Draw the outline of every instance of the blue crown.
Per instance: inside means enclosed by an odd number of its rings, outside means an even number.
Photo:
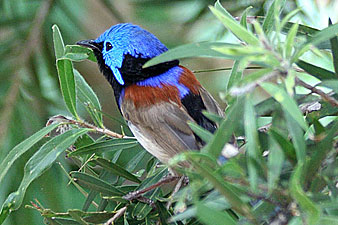
[[[145,30],[138,26],[127,23],[122,24],[118,24],[113,26],[107,30],[94,41],[97,43],[103,43],[102,55],[106,65],[110,67],[117,81],[122,85],[125,83],[119,70],[122,66],[123,61],[125,55],[129,54],[134,57],[139,58],[152,58],[168,50],[166,46],[159,41],[159,39],[149,32]]]

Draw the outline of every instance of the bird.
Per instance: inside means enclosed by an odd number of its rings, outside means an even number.
[[[179,60],[173,60],[145,68],[142,66],[149,60],[169,50],[155,35],[137,25],[126,23],[120,23],[112,26],[95,39],[78,41],[76,44],[92,49],[97,61],[100,70],[112,87],[118,108],[133,134],[144,149],[166,165],[176,155],[185,151],[199,151],[206,143],[189,127],[188,122],[195,123],[212,133],[217,129],[218,125],[206,117],[202,111],[206,111],[224,118],[224,113],[217,102],[196,78],[192,71],[180,64]],[[178,166],[188,167],[190,163],[182,162]]]

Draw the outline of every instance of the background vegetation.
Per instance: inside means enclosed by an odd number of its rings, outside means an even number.
[[[119,212],[127,211],[115,222],[127,224],[154,224],[160,218],[163,225],[170,219],[175,224],[215,224],[256,223],[337,224],[337,108],[338,77],[337,2],[333,1],[270,1],[221,1],[226,11],[218,4],[209,8],[215,1],[161,1],[147,0],[121,1],[1,0],[0,67],[0,200],[2,206],[0,221],[6,224],[43,224],[43,220],[56,224],[84,224],[89,221],[104,222]],[[156,63],[173,58],[205,56],[214,58],[180,60],[184,65],[195,71],[199,79],[223,105],[228,104],[226,120],[208,115],[221,124],[221,129],[214,135],[192,125],[198,134],[209,143],[201,153],[181,155],[174,161],[189,160],[195,167],[183,172],[190,177],[190,184],[171,198],[169,188],[150,192],[146,196],[156,201],[156,211],[145,203],[124,201],[121,196],[129,191],[149,185],[166,174],[166,167],[156,167],[156,161],[132,139],[118,140],[96,134],[93,139],[86,135],[88,124],[75,125],[68,117],[79,121],[87,121],[99,128],[106,127],[116,132],[131,135],[116,109],[111,90],[93,62],[76,63],[92,56],[91,51],[71,45],[79,40],[96,37],[110,26],[119,22],[134,22],[155,34],[172,50],[151,62]],[[217,158],[233,130],[240,138],[240,154],[221,166],[216,163]],[[70,131],[50,138],[43,138],[53,127],[43,128],[49,117],[61,114],[66,117],[54,117],[52,121],[72,123]],[[80,152],[66,155],[65,150],[72,145]],[[209,41],[199,45],[190,44],[175,48],[180,44]],[[175,203],[169,211],[165,207],[169,200]],[[329,15],[334,25],[327,28]],[[88,213],[103,210],[107,213]],[[71,68],[73,64],[81,74]],[[296,25],[288,20],[306,25]],[[234,19],[227,12],[239,17]],[[72,181],[77,180],[69,184],[71,170]],[[227,44],[214,43],[220,41]]]

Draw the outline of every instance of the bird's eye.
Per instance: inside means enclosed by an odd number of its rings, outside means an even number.
[[[108,51],[113,48],[112,44],[110,42],[106,42],[106,51]]]

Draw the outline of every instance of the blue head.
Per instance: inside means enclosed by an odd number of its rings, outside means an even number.
[[[79,44],[93,49],[101,69],[110,82],[117,81],[118,84],[122,86],[139,81],[163,72],[172,67],[174,64],[177,65],[178,61],[161,64],[161,67],[156,67],[144,69],[142,67],[145,62],[154,57],[168,50],[166,46],[159,41],[154,35],[138,26],[127,23],[114,25],[94,40],[88,40],[77,42]],[[109,77],[109,74],[113,75],[113,77]]]

